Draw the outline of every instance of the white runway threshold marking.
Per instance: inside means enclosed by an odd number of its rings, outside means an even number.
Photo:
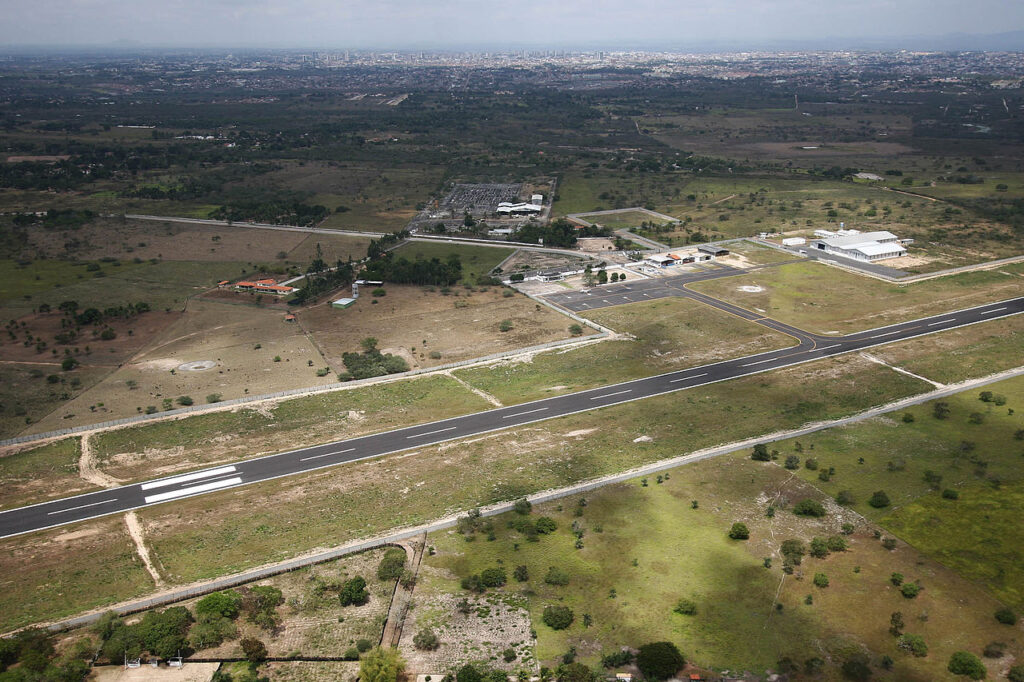
[[[227,479],[208,483],[172,491],[165,492],[150,496],[144,498],[145,503],[149,504],[162,501],[174,499],[200,493],[207,492],[222,488],[234,486],[242,483],[241,477],[235,477]]]
[[[594,400],[611,397],[632,392],[632,389],[628,389],[626,390],[620,391],[608,394],[601,395],[599,396],[591,397],[590,400]]]
[[[116,501],[116,498],[112,498],[104,501],[73,507],[52,512],[48,512],[47,516],[48,515],[52,515],[64,513],[100,505],[110,502]]]
[[[215,477],[224,474],[236,472],[236,466],[226,466],[218,468],[164,479],[142,484],[140,487],[143,491],[161,487],[165,487],[202,479]]]
[[[422,437],[453,430],[457,428],[456,426],[446,428],[428,432],[406,436],[407,439]]]
[[[300,458],[300,462],[326,457],[328,456],[341,454],[353,451],[356,448],[348,448],[348,449],[317,455],[304,458]]]

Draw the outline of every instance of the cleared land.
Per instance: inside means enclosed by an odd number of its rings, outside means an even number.
[[[3,494],[0,498],[0,508],[19,507],[73,494],[88,492],[98,488],[79,477],[79,438],[69,438],[36,447],[10,453],[0,457],[0,481],[3,485]]]
[[[996,270],[943,277],[907,285],[892,285],[817,263],[796,263],[747,274],[689,285],[693,289],[806,330],[821,333],[851,333],[911,319],[1019,296],[1024,288],[1019,277]],[[761,288],[751,292],[740,287]]]
[[[1024,607],[1024,576],[1017,549],[1024,540],[1017,513],[1022,495],[1022,478],[1019,462],[1024,446],[1015,434],[1024,428],[1024,378],[1013,378],[983,388],[1006,399],[1004,406],[978,400],[980,390],[971,390],[941,400],[951,409],[947,418],[937,419],[933,412],[937,401],[910,408],[905,412],[800,438],[802,458],[816,458],[819,470],[798,469],[799,474],[833,496],[846,489],[853,497],[852,509],[872,519],[938,561],[982,585],[1018,609]],[[892,505],[876,509],[867,503],[877,489],[887,492]],[[784,457],[795,453],[795,442],[783,442],[777,447]],[[828,482],[818,481],[818,472],[834,467],[836,473]],[[945,499],[940,492],[947,489],[959,492],[959,499]],[[906,423],[901,415],[910,414],[914,420]]]
[[[997,601],[941,565],[904,547],[889,553],[856,517],[832,506],[826,519],[797,518],[790,510],[795,500],[821,498],[821,493],[779,467],[732,456],[673,470],[663,483],[636,480],[587,494],[585,508],[574,497],[535,509],[532,516],[547,515],[555,519],[559,530],[533,543],[506,525],[512,513],[494,519],[495,542],[468,542],[454,531],[429,537],[438,552],[425,558],[416,596],[429,604],[451,595],[463,595],[457,579],[500,564],[509,572],[509,583],[492,597],[525,603],[537,632],[537,658],[551,667],[572,646],[584,663],[595,665],[601,656],[625,647],[667,639],[676,643],[694,664],[721,670],[778,670],[777,661],[788,656],[801,666],[809,657],[823,658],[830,674],[850,655],[862,650],[895,658],[895,679],[924,680],[940,678],[952,650],[976,650],[1007,633],[991,616]],[[792,576],[782,575],[781,541],[838,535],[843,521],[852,521],[860,528],[848,538],[849,549],[821,559],[807,557]],[[932,651],[925,660],[901,653],[887,628],[891,611],[903,610],[909,632],[923,635]],[[543,608],[554,603],[572,608],[576,619],[568,629],[556,632],[541,622]],[[924,581],[925,591],[911,603],[888,582],[893,571]],[[726,533],[737,520],[748,524],[751,537],[746,543],[730,540]],[[552,565],[569,574],[568,586],[549,585],[543,579]],[[697,613],[689,617],[672,611],[680,598],[694,601]],[[522,584],[511,578],[512,568],[526,565],[530,579]],[[830,578],[826,589],[811,585],[812,575],[821,572]],[[765,556],[774,558],[770,570],[762,565]],[[952,619],[961,624],[953,633],[948,630]]]
[[[479,277],[487,277],[490,271],[506,258],[515,252],[515,248],[508,248],[427,242],[407,242],[394,251],[394,255],[413,260],[430,260],[436,258],[444,262],[452,253],[458,255],[462,266],[462,283],[475,284]]]
[[[630,334],[634,339],[611,341],[582,348],[536,355],[527,362],[516,361],[457,371],[456,375],[473,385],[498,397],[503,403],[510,404],[574,391],[633,378],[672,371],[713,361],[786,347],[795,343],[793,339],[688,299],[663,299],[647,303],[637,303],[607,308],[587,313],[586,317],[617,331]]]

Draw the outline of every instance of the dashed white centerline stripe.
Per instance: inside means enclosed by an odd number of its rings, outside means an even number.
[[[599,396],[591,397],[590,400],[595,400],[605,398],[628,393],[632,392],[632,389],[628,389],[626,390],[620,391],[608,394],[601,395]]]
[[[955,318],[949,318],[951,319],[942,320],[931,323],[928,324],[929,327],[956,321]]]
[[[986,315],[991,314],[1002,311],[1007,309],[1007,307],[1002,307],[996,309],[985,311],[980,313],[980,315]]]
[[[869,339],[874,339],[881,338],[901,333],[901,331],[907,331],[905,330],[898,330],[894,331],[869,337]]]
[[[701,374],[693,375],[685,377],[672,380],[668,383],[675,383],[691,379],[702,377],[707,375],[709,373],[703,373]]]
[[[827,350],[841,346],[843,344],[834,344],[823,348],[813,349],[811,350],[815,350],[822,351]]]
[[[740,366],[742,367],[747,367],[762,364],[776,360],[780,358],[772,358],[746,364]]]
[[[142,484],[140,488],[144,490],[175,485],[192,481],[221,475],[236,472],[235,466],[225,466],[214,469],[192,473]]]
[[[423,433],[406,436],[407,439],[422,437],[453,430],[454,430],[458,427],[453,426],[446,428],[437,430]]]
[[[353,451],[356,448],[348,448],[348,449],[327,453],[308,457],[304,458],[300,458],[300,462],[326,457],[328,456],[341,454]]]
[[[227,479],[158,494],[144,498],[145,503],[149,504],[205,492],[240,484],[242,483],[241,476]]]
[[[103,501],[59,510],[47,513],[47,515],[54,515],[78,510],[104,504],[111,502],[116,501],[116,497]]]
[[[502,419],[506,419],[511,418],[522,416],[547,410],[550,408],[544,407],[536,409],[509,415],[502,416]]]

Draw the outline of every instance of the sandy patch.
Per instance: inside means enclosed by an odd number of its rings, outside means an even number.
[[[590,434],[598,430],[595,428],[591,428],[589,429],[582,429],[569,432],[563,435],[565,437],[581,437]]]
[[[738,287],[739,291],[747,293],[759,293],[764,291],[764,287],[753,285],[746,285]]]

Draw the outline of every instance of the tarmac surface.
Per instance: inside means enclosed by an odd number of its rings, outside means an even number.
[[[242,461],[237,463],[71,497],[0,512],[0,537],[22,534],[84,520],[355,461],[592,410],[793,365],[972,324],[1024,313],[1024,296],[1003,301],[906,322],[839,337],[827,337],[811,334],[710,298],[715,306],[794,336],[799,342],[791,347],[507,407],[503,407],[439,421]]]

